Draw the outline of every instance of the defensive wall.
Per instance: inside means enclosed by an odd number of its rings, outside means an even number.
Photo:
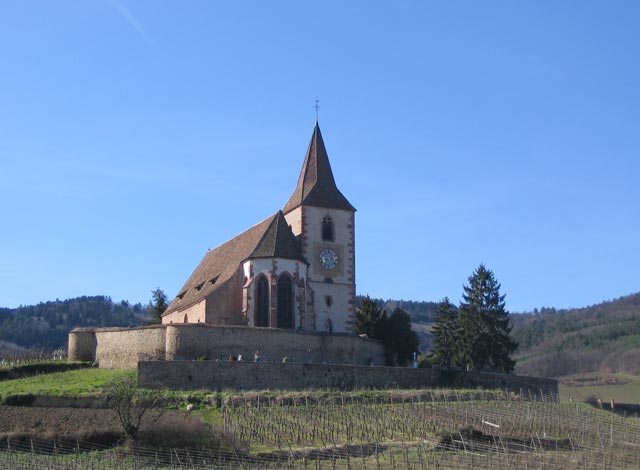
[[[241,354],[246,361],[253,361],[255,351],[260,351],[262,362],[281,362],[284,357],[297,363],[368,364],[384,365],[384,349],[378,341],[347,334],[311,333],[270,328],[258,328],[239,326],[218,326],[203,324],[167,324],[133,328],[79,328],[69,332],[69,360],[96,362],[100,368],[136,368],[139,361],[180,361],[175,364],[188,364],[184,360],[208,359],[226,362],[229,356]]]
[[[157,389],[202,390],[257,390],[276,389],[299,390],[321,388],[347,390],[365,388],[396,388],[413,389],[436,388],[464,388],[499,389],[558,399],[558,380],[494,373],[451,371],[435,369],[418,369],[394,367],[344,365],[329,365],[306,363],[230,362],[202,361],[174,361],[170,362],[142,361],[138,365],[138,379],[140,387]]]

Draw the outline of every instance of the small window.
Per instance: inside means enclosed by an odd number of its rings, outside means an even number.
[[[177,298],[179,299],[183,299],[186,293],[186,291],[181,292],[180,294],[178,294]]]
[[[186,313],[184,316],[184,319],[183,323],[188,323],[188,316]]]
[[[209,280],[210,284],[215,284],[215,283],[217,280],[219,276],[220,275],[216,276],[213,278]]]
[[[333,223],[331,217],[327,216],[323,218],[322,225],[322,241],[329,241],[334,242],[334,228]]]
[[[331,319],[327,319],[325,322],[325,329],[328,333],[332,333],[333,331],[333,324]]]
[[[204,283],[201,283],[195,287],[196,292],[197,291],[200,291],[204,285],[206,283],[202,282]]]
[[[331,307],[333,303],[333,301],[332,296],[325,296],[325,303],[327,307]]]

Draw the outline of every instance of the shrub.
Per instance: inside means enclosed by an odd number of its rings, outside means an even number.
[[[136,378],[134,374],[128,374],[118,378],[106,384],[103,390],[107,397],[107,405],[116,412],[120,423],[124,432],[127,436],[135,439],[137,435],[144,416],[148,410],[157,406],[160,400],[160,393],[156,391],[143,390],[138,387]]]
[[[146,447],[163,448],[197,447],[211,449],[228,448],[231,441],[223,433],[204,422],[197,416],[184,414],[179,412],[165,412],[151,425],[145,424],[140,431],[135,444]]]
[[[36,397],[32,394],[16,394],[12,395],[9,395],[4,398],[2,405],[7,406],[18,406],[16,407],[25,406],[27,407],[32,405]]]

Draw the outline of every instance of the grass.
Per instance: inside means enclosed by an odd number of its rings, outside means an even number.
[[[561,401],[569,401],[570,398],[576,401],[584,401],[591,397],[601,398],[604,402],[608,402],[612,399],[617,403],[640,404],[640,377],[622,374],[612,374],[606,375],[598,374],[597,378],[593,375],[580,376],[565,378],[560,381],[559,389]],[[576,386],[572,385],[567,385],[567,382],[574,383],[579,383],[582,378],[584,384]],[[620,383],[606,383],[616,381]]]
[[[88,397],[100,395],[104,386],[111,381],[129,374],[136,375],[134,370],[126,370],[91,368],[70,371],[42,374],[24,378],[0,381],[0,401],[10,395],[34,395],[64,397]],[[194,404],[196,409],[204,409],[213,392],[207,391],[181,391],[165,390],[161,392],[161,397],[166,400],[166,408],[184,410],[189,403]]]
[[[121,370],[93,368],[39,375],[31,377],[4,381],[0,382],[0,397],[17,394],[27,394],[51,396],[64,396],[73,397],[98,395],[101,391],[103,386],[109,381],[132,372],[128,370]]]
[[[204,423],[215,426],[220,426],[222,423],[222,417],[218,408],[208,407],[198,410],[194,411],[194,414],[200,418]]]

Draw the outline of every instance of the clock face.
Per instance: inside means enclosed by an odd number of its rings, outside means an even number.
[[[323,268],[328,270],[332,270],[336,268],[338,263],[338,257],[335,251],[331,249],[323,249],[319,254],[320,262]]]

